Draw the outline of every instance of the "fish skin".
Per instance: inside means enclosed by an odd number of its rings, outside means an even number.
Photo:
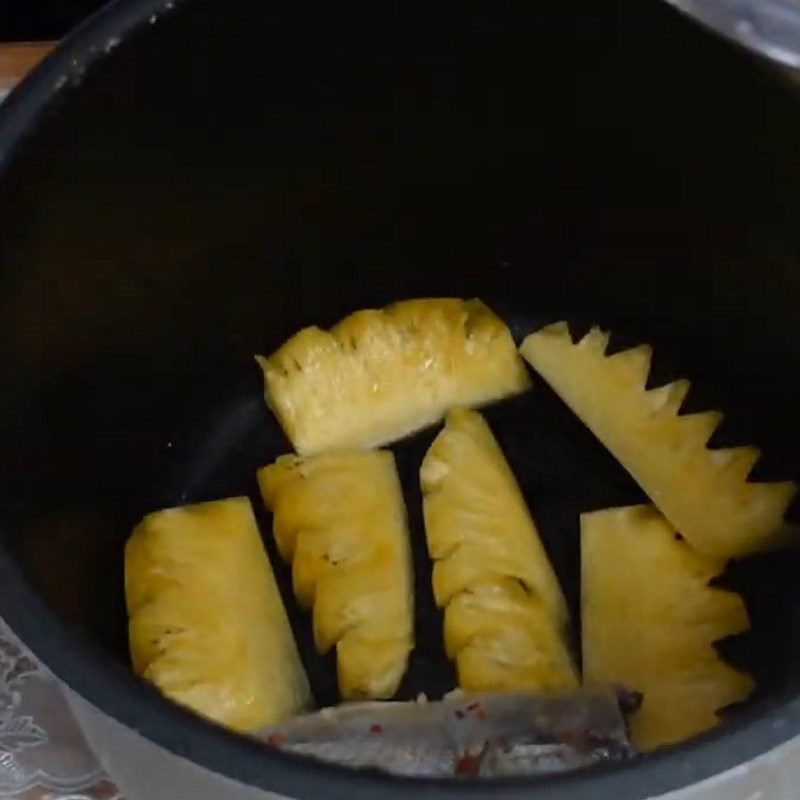
[[[299,717],[261,732],[257,738],[282,750],[310,756],[355,768],[373,768],[397,775],[426,777],[535,775],[563,772],[601,762],[626,760],[636,753],[628,742],[626,723],[616,691],[583,689],[560,694],[542,695],[523,693],[465,693],[458,691],[437,702],[372,702],[348,704]]]

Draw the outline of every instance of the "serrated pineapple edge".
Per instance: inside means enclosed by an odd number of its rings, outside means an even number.
[[[390,451],[341,450],[310,456],[283,455],[258,471],[257,476],[264,503],[273,514],[273,534],[283,559],[291,565],[295,595],[300,605],[311,610],[315,644],[320,654],[336,648],[338,683],[343,700],[392,698],[405,672],[414,641],[414,599],[412,558],[404,503],[394,457]]]
[[[545,327],[525,337],[519,349],[522,356],[617,459],[679,531],[700,551],[718,558],[741,558],[785,545],[794,528],[785,524],[785,512],[798,491],[795,481],[760,483],[748,481],[748,475],[760,453],[753,447],[710,449],[705,445],[723,417],[717,411],[683,414],[679,413],[691,385],[685,378],[651,389],[646,388],[652,350],[647,344],[606,355],[610,334],[596,326],[574,342],[567,323],[562,321]]]
[[[599,510],[581,515],[582,625],[584,682],[588,685],[620,684],[644,694],[642,708],[630,719],[633,744],[645,751],[677,743],[717,726],[721,709],[746,699],[755,687],[752,677],[727,663],[717,652],[715,642],[748,631],[750,623],[746,607],[739,594],[710,584],[724,570],[725,562],[697,553],[651,504]]]
[[[564,597],[515,477],[488,425],[477,411],[460,408],[449,411],[444,426],[428,450],[419,469],[427,547],[433,562],[434,601],[444,610],[444,640],[446,653],[455,663],[460,687],[472,690],[526,690],[557,691],[578,686],[577,672],[566,641],[568,618]],[[487,551],[486,529],[495,527],[497,535]],[[465,533],[476,525],[483,530],[472,537]]]

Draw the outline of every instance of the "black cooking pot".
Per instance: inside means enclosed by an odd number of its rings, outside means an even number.
[[[363,15],[343,4],[296,3],[285,9],[259,0],[172,2],[118,1],[70,37],[9,100],[0,115],[2,258],[0,266],[0,613],[67,686],[118,726],[216,774],[294,797],[316,799],[471,795],[504,798],[639,800],[690,784],[745,762],[800,733],[800,607],[796,556],[790,552],[733,566],[724,580],[746,595],[754,633],[722,647],[727,657],[755,671],[761,692],[712,734],[621,768],[592,770],[557,779],[487,783],[413,781],[354,772],[271,752],[190,716],[135,679],[128,669],[122,580],[124,539],[141,514],[168,505],[252,491],[254,470],[288,447],[263,405],[252,353],[269,351],[300,326],[331,323],[352,310],[421,295],[480,296],[510,321],[516,336],[556,318],[607,323],[620,333],[618,347],[636,338],[656,347],[653,382],[684,373],[695,379],[690,404],[731,412],[712,445],[757,443],[765,449],[755,479],[800,477],[800,147],[800,99],[793,87],[734,46],[716,39],[656,0],[461,3],[455,12],[427,3]],[[632,481],[540,384],[530,398],[489,412],[529,499],[577,614],[577,512],[642,499]],[[452,681],[430,596],[428,569],[421,554],[417,563],[418,647],[402,693],[442,692]],[[306,618],[293,619],[319,702],[335,701],[330,665],[314,656]],[[415,537],[421,536],[414,474],[431,432],[398,447]]]

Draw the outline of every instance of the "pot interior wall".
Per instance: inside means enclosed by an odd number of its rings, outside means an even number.
[[[121,548],[141,514],[168,505],[254,491],[254,469],[289,448],[264,407],[252,353],[269,351],[303,324],[329,324],[354,309],[419,295],[480,296],[508,319],[518,335],[555,318],[604,322],[622,334],[618,342],[648,341],[656,345],[655,381],[686,374],[696,381],[690,405],[730,412],[714,443],[757,443],[766,450],[757,478],[800,478],[800,336],[800,162],[800,106],[796,93],[747,57],[701,31],[655,0],[631,0],[600,9],[596,3],[467,3],[456,19],[429,11],[364,17],[307,9],[279,15],[261,1],[193,2],[132,37],[60,91],[51,109],[11,161],[0,192],[4,237],[0,275],[0,353],[5,372],[0,392],[0,526],[25,575],[67,622],[126,661]],[[532,397],[497,407],[488,414],[517,471],[577,615],[579,511],[643,499],[633,482],[540,383]],[[800,672],[800,602],[796,556],[791,552],[735,566],[726,579],[746,593],[755,632],[724,650],[756,672],[766,697],[788,687]],[[449,689],[453,676],[439,646],[440,622],[432,606],[415,474],[432,431],[398,447],[418,555],[419,644],[403,693]],[[319,700],[335,699],[332,665],[314,656],[307,617],[292,615]]]

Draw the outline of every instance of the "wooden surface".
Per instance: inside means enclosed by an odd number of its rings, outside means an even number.
[[[55,43],[45,42],[42,43],[0,44],[0,90],[6,90],[11,88],[48,53]]]

